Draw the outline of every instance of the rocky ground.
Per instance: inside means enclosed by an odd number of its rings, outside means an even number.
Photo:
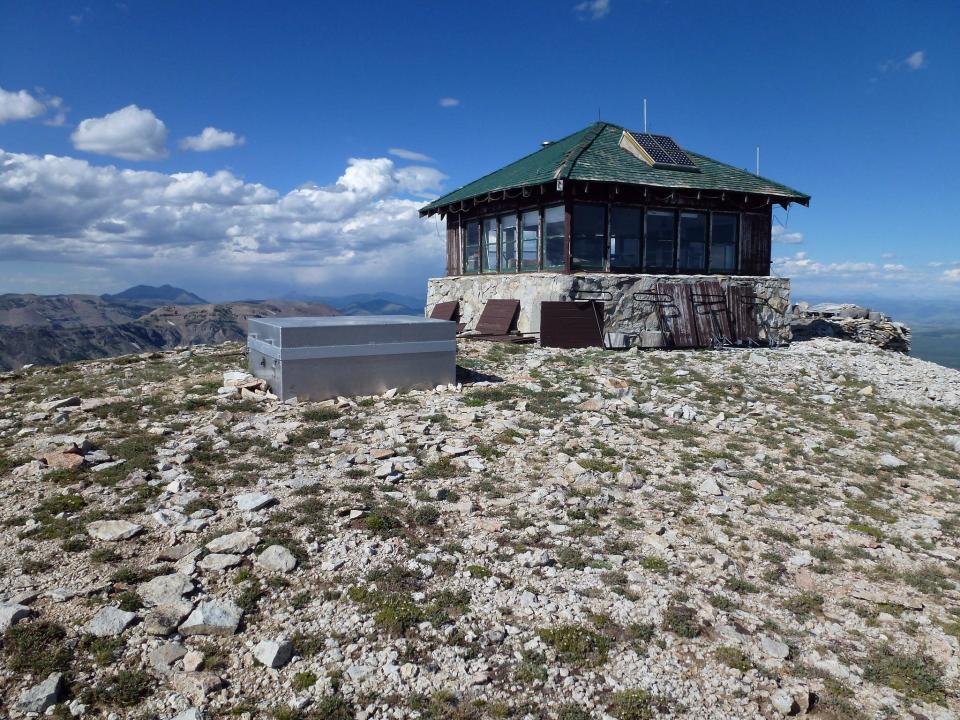
[[[960,373],[872,347],[822,338],[776,350],[620,353],[461,343],[462,386],[328,403],[279,403],[243,377],[243,348],[233,343],[0,375],[0,666],[0,705],[10,716],[194,718],[768,718],[806,714],[822,718],[954,718],[960,711],[960,570]]]

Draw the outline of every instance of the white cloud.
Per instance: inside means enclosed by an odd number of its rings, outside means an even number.
[[[960,283],[960,268],[955,268],[953,269],[945,270],[942,275],[942,279],[947,282],[956,282]]]
[[[921,50],[913,53],[902,61],[906,67],[911,70],[916,70],[921,69],[924,65],[925,58],[924,57],[924,52]]]
[[[10,121],[31,119],[40,115],[45,111],[45,105],[25,90],[13,91],[8,91],[0,87],[0,125]]]
[[[166,142],[168,132],[165,124],[148,109],[142,109],[133,104],[99,118],[91,118],[82,120],[71,136],[74,146],[77,150],[116,157],[129,160],[153,160],[167,157]]]
[[[203,152],[233,147],[245,144],[245,138],[229,131],[225,131],[212,127],[206,127],[199,135],[184,137],[179,144],[182,149]]]
[[[439,105],[442,107],[447,108],[459,106],[461,101],[459,99],[451,97],[443,97],[439,99]]]
[[[390,148],[388,151],[389,154],[406,160],[418,162],[436,162],[433,158],[425,154],[401,148]]]
[[[772,238],[774,242],[785,244],[799,244],[804,241],[804,237],[802,233],[798,232],[787,232],[786,227],[782,225],[777,224],[772,226]]]
[[[880,64],[880,70],[883,72],[888,72],[901,70],[916,71],[925,67],[926,58],[923,50],[917,50],[901,60],[889,60]]]
[[[609,14],[610,10],[610,0],[586,0],[574,6],[574,11],[584,19],[599,20]]]
[[[8,153],[0,149],[0,264],[32,262],[34,267],[59,266],[60,291],[72,291],[73,268],[101,268],[105,279],[150,276],[200,287],[214,279],[232,284],[234,296],[250,296],[266,283],[285,288],[292,282],[315,292],[317,285],[386,282],[443,271],[443,244],[432,221],[419,218],[418,211],[423,202],[409,196],[438,191],[445,176],[435,168],[419,166],[398,167],[388,158],[350,159],[344,172],[330,186],[305,185],[284,194],[260,184],[247,182],[224,170],[213,174],[194,172],[169,174],[96,165],[76,158]]]

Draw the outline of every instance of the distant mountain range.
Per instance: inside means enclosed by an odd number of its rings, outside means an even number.
[[[54,295],[12,294],[0,295],[0,369],[15,369],[27,364],[54,364],[198,344],[207,344],[246,339],[246,320],[250,317],[277,316],[327,316],[339,314],[337,310],[321,303],[292,300],[242,301],[212,304],[185,290],[167,285],[156,287],[140,285],[113,295]]]
[[[415,315],[422,316],[426,304],[425,299],[388,292],[382,292],[353,294],[341,296],[310,296],[295,294],[284,295],[284,299],[298,300],[321,303],[334,308],[341,314],[348,315],[369,315],[376,314],[399,315]]]

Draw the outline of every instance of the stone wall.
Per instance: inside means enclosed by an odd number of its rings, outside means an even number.
[[[648,303],[634,301],[634,293],[654,291],[658,282],[689,284],[706,281],[718,281],[725,290],[732,285],[750,287],[757,296],[757,318],[762,341],[777,345],[790,342],[790,283],[788,279],[771,277],[700,275],[681,276],[667,275],[592,273],[565,274],[560,273],[524,273],[456,276],[429,279],[426,312],[428,316],[435,304],[445,301],[459,301],[460,318],[468,330],[473,329],[487,300],[496,298],[520,300],[518,330],[522,333],[538,333],[540,329],[540,302],[545,301],[567,301],[586,298],[577,294],[587,292],[606,292],[613,299],[604,301],[605,333],[621,333],[638,338],[658,331],[660,326],[655,309]]]

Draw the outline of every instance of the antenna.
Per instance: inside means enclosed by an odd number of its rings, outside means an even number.
[[[644,133],[648,132],[647,131],[647,98],[643,98],[643,121]]]
[[[760,174],[760,147],[758,144],[756,147],[756,171],[755,173],[758,177]]]

